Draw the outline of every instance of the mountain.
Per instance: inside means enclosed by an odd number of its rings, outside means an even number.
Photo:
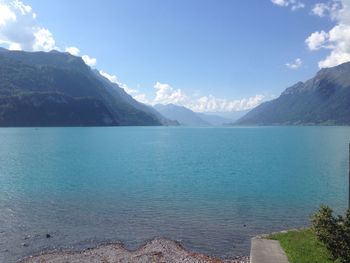
[[[229,124],[238,119],[238,118],[234,116],[241,116],[246,112],[240,113],[242,112],[224,113],[205,113],[195,112],[185,107],[172,104],[162,105],[163,104],[158,104],[153,107],[164,116],[169,119],[178,121],[179,124],[185,126],[221,126]]]
[[[232,123],[238,120],[248,113],[250,111],[248,110],[239,110],[241,111],[236,111],[222,112],[218,112],[214,114],[221,116],[222,117],[230,120],[230,123]]]
[[[239,125],[350,125],[350,61],[335,67],[322,69],[317,73],[315,77],[305,82],[299,82],[288,88],[276,99],[263,103],[249,112],[235,123]]]
[[[163,104],[158,104],[154,106],[155,109],[168,119],[179,121],[180,125],[189,126],[210,126],[210,124],[201,118],[196,113],[185,107],[172,104],[162,105]]]
[[[177,124],[168,120],[152,108],[136,101],[116,84],[111,82],[86,65],[80,57],[56,51],[46,52],[36,52],[10,51],[0,48],[0,126],[75,126],[140,125],[160,125]]]
[[[232,123],[233,120],[231,119],[220,116],[213,113],[201,113],[197,112],[196,115],[200,117],[203,120],[213,126],[221,126],[227,124]]]
[[[236,121],[242,117],[247,113],[250,111],[248,110],[244,110],[240,111],[236,111],[218,112],[213,112],[197,113],[198,117],[199,116],[204,120],[215,126],[228,125],[229,125]]]

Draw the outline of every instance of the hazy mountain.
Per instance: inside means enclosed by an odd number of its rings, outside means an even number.
[[[231,119],[220,116],[213,113],[198,113],[200,112],[196,113],[200,118],[208,123],[213,126],[220,126],[231,123],[234,121]]]
[[[207,113],[194,112],[186,107],[172,104],[162,105],[163,104],[158,104],[153,107],[158,111],[164,116],[169,119],[176,120],[182,125],[187,126],[220,126],[232,123],[240,117],[244,115],[248,111],[242,112],[235,112],[211,113],[213,112]]]
[[[315,77],[305,82],[299,82],[285,90],[278,98],[260,105],[252,110],[235,123],[242,125],[299,125],[323,125],[350,125],[350,62],[331,68],[326,68],[319,71]]]
[[[197,115],[198,114],[185,107],[172,104],[162,105],[163,104],[158,104],[154,106],[155,109],[168,119],[179,121],[180,125],[189,126],[209,126],[210,124]]]
[[[0,48],[0,126],[41,126],[112,125],[162,125],[173,124],[152,108],[136,101],[116,84],[110,82],[96,71],[87,66],[81,58],[57,51],[45,52],[34,52],[12,51]]]
[[[216,116],[220,118],[224,118],[221,120],[224,120],[224,124],[232,123],[236,121],[242,117],[250,111],[248,110],[243,110],[241,111],[235,111],[217,112],[206,112],[205,115],[209,115],[212,116],[212,115]]]

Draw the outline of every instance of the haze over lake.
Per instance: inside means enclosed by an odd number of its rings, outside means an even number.
[[[0,128],[0,262],[13,262],[17,259],[44,249],[75,247],[79,248],[107,240],[120,240],[132,249],[154,237],[165,237],[181,241],[187,248],[217,256],[224,257],[248,253],[250,238],[257,234],[307,225],[310,214],[322,203],[328,204],[337,209],[345,209],[347,205],[347,154],[350,137],[350,127],[286,127],[218,128],[150,127],[112,127],[104,128]],[[45,238],[46,233],[50,233],[51,238]]]

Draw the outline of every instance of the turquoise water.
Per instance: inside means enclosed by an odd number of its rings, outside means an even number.
[[[248,254],[250,238],[257,234],[307,225],[311,213],[322,203],[331,205],[341,213],[347,206],[347,164],[350,127],[274,127],[240,128],[112,127],[105,128],[0,128],[0,262],[13,262],[17,259],[44,249],[63,248],[79,248],[94,245],[100,242],[120,240],[132,249],[155,237],[165,237],[181,241],[189,249],[221,257],[229,257],[240,254]],[[50,233],[52,237],[47,240],[46,233]]]

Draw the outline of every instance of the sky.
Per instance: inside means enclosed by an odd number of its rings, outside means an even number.
[[[52,0],[48,1],[30,0],[0,0],[0,46],[14,50],[37,51],[48,51],[54,49],[81,56],[88,65],[99,70],[102,75],[118,84],[137,100],[151,105],[159,103],[165,104],[172,103],[185,106],[195,111],[206,112],[227,112],[251,109],[264,101],[278,97],[283,90],[299,81],[304,81],[314,76],[320,68],[334,66],[350,60],[350,0],[175,0],[91,0]]]

